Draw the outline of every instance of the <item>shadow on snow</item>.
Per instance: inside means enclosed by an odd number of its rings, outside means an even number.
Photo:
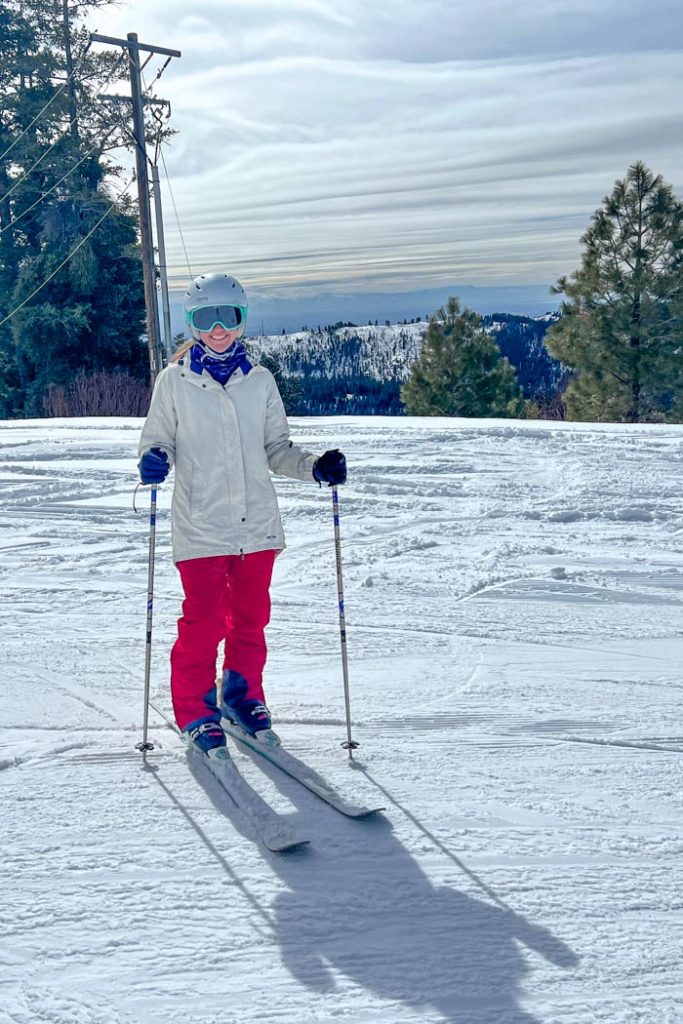
[[[287,888],[268,910],[250,892],[243,891],[258,916],[254,923],[259,932],[264,923],[281,949],[284,965],[303,986],[320,995],[333,995],[337,989],[337,976],[341,974],[381,1001],[401,1002],[418,1015],[432,1008],[449,1024],[542,1024],[520,1005],[523,982],[530,970],[522,946],[560,968],[569,969],[579,962],[572,950],[548,931],[512,909],[361,766],[357,766],[393,805],[469,880],[468,889],[479,889],[477,896],[446,886],[434,886],[396,836],[387,820],[380,817],[360,822],[338,820],[331,809],[329,822],[343,831],[343,855],[323,858],[314,851],[268,856],[270,868],[281,877]],[[246,824],[206,773],[192,772],[216,805],[244,833]],[[275,769],[262,768],[302,811],[318,801]],[[225,870],[235,879],[235,873],[222,855],[210,845]],[[354,847],[351,830],[358,830],[362,842]],[[205,844],[209,840],[190,820]]]

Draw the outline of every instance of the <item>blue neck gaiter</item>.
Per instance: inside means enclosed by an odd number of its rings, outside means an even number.
[[[246,377],[253,365],[248,360],[244,344],[240,341],[235,341],[231,347],[223,354],[215,353],[198,340],[190,350],[190,368],[194,372],[200,375],[204,369],[220,384],[224,386],[238,367]]]

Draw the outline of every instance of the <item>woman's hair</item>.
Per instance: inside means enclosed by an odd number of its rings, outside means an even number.
[[[173,355],[171,358],[171,362],[178,362],[191,348],[195,344],[195,339],[193,339],[184,342]]]

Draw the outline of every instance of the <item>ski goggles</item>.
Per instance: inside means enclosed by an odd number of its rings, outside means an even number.
[[[247,311],[247,306],[220,304],[221,305],[201,306],[186,312],[186,317],[190,326],[199,332],[208,333],[218,324],[228,331],[237,329],[246,321]]]

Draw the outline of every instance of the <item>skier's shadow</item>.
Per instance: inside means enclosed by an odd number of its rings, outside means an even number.
[[[344,855],[311,863],[310,858],[273,857],[271,867],[281,875],[289,890],[277,899],[272,911],[273,923],[286,967],[299,982],[318,994],[334,994],[340,973],[380,999],[401,1002],[415,1012],[435,1011],[451,1024],[541,1024],[534,1016],[519,1005],[522,983],[530,968],[520,946],[527,947],[561,969],[576,966],[578,959],[572,950],[543,927],[533,924],[507,906],[494,892],[426,830],[412,814],[402,808],[425,836],[435,841],[470,879],[469,890],[475,889],[478,895],[445,886],[434,886],[394,834],[386,818],[341,822]],[[308,799],[295,784],[289,786],[273,772],[272,779],[286,790],[289,799]],[[386,789],[380,788],[385,796],[398,806]],[[349,830],[357,832],[355,842]]]

